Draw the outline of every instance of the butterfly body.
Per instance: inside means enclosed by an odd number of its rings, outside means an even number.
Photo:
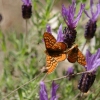
[[[55,69],[58,63],[58,62],[62,61],[66,59],[66,53],[63,52],[66,50],[67,46],[65,43],[61,42],[57,42],[55,38],[54,39],[53,35],[47,32],[45,32],[43,36],[44,38],[46,49],[45,54],[46,52],[46,71],[44,72],[50,73]]]

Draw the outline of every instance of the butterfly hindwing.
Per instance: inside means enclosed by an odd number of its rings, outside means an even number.
[[[77,62],[82,65],[85,66],[86,65],[86,61],[85,57],[79,49],[78,50],[78,57]]]
[[[77,60],[78,55],[77,57],[78,54],[78,50],[77,46],[72,47],[70,50],[69,49],[67,60],[72,63],[75,63]]]
[[[62,51],[62,52],[66,50],[67,46],[65,43],[61,42],[57,42],[53,45],[52,50],[57,51]]]
[[[84,66],[86,65],[86,62],[85,57],[82,53],[78,48],[78,45],[74,45],[69,51],[68,53],[68,57],[67,58],[69,62],[74,63],[77,61],[78,63]]]
[[[54,57],[47,55],[46,56],[46,62],[47,60],[46,65],[46,70],[48,74],[54,71],[59,61],[62,61],[66,59],[66,54],[62,54],[56,57]]]

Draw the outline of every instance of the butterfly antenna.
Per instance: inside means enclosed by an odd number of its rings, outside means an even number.
[[[39,74],[34,78],[24,84],[23,84],[14,90],[12,91],[3,98],[3,100],[4,100],[9,96],[24,86],[37,79],[42,73],[42,72]]]

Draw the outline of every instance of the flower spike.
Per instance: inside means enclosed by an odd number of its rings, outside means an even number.
[[[23,4],[28,6],[31,5],[32,1],[31,3],[31,0],[22,0],[22,2],[25,3]]]
[[[62,15],[64,19],[64,20],[68,27],[65,27],[64,32],[63,30],[64,37],[64,41],[67,45],[68,43],[68,48],[69,48],[74,44],[76,37],[77,31],[74,29],[76,28],[79,21],[81,17],[83,11],[85,7],[85,4],[81,4],[80,6],[80,10],[79,13],[78,13],[76,18],[73,17],[75,17],[76,7],[76,0],[72,0],[72,4],[68,7],[70,8],[66,8],[63,4],[62,7]]]
[[[59,86],[59,84],[58,86],[55,82],[54,84],[54,80],[52,83],[51,96],[50,100],[58,100],[57,95],[56,97],[56,92]]]
[[[94,37],[96,31],[97,25],[96,26],[97,19],[99,15],[100,11],[100,0],[99,1],[99,3],[97,5],[97,10],[94,14],[93,7],[93,0],[90,0],[90,5],[91,17],[85,9],[84,12],[87,16],[89,18],[89,22],[88,20],[86,27],[85,28],[85,35],[84,33],[85,38],[90,40],[90,39]]]
[[[68,74],[68,79],[71,80],[71,78],[75,77],[70,75],[74,74],[74,70],[73,66],[70,67],[68,67],[66,74],[67,76]]]
[[[70,5],[68,9],[63,5],[62,6],[62,15],[65,21],[68,26],[68,27],[73,28],[75,28],[77,25],[79,21],[83,11],[85,7],[85,4],[81,4],[79,13],[78,14],[76,18],[77,19],[74,19],[76,8],[76,0],[72,0],[72,5]]]
[[[40,100],[49,100],[48,97],[46,87],[43,81],[41,81],[40,84],[40,91],[39,92]],[[52,83],[51,96],[50,100],[58,100],[57,96],[56,95],[57,90],[59,86],[55,83],[54,84],[54,80]]]
[[[85,9],[84,11],[87,16],[87,18],[88,16],[93,23],[97,20],[97,19],[99,15],[100,11],[100,0],[99,3],[97,5],[97,10],[94,14],[93,9],[93,0],[90,0],[90,5],[91,15],[91,17]]]
[[[32,15],[32,4],[31,0],[22,0],[23,3],[22,8],[22,17],[25,19],[29,19]]]
[[[39,93],[40,97],[40,100],[48,100],[48,97],[46,87],[43,81],[41,81],[40,84],[40,89]]]
[[[84,67],[86,67],[86,71],[88,71],[88,73],[83,73],[80,80],[79,79],[78,89],[83,92],[87,92],[94,82],[95,80],[96,74],[95,74],[97,70],[97,69],[100,65],[100,47],[95,54],[91,54],[87,49],[86,58],[87,65]]]
[[[50,33],[51,33],[51,28],[49,24],[47,24],[46,29],[47,32]]]

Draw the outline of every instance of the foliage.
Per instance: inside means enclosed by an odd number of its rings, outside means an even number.
[[[65,25],[65,24],[62,17],[61,16],[61,11],[55,13],[54,15],[53,11],[54,7],[58,1],[52,0],[45,0],[44,4],[41,0],[33,0],[32,3],[33,7],[33,11],[31,19],[32,25],[30,25],[31,28],[29,29],[27,34],[25,33],[20,33],[19,35],[15,32],[10,33],[5,35],[0,30],[0,43],[1,41],[0,49],[4,57],[2,58],[3,66],[3,74],[1,75],[0,84],[0,100],[2,100],[5,96],[18,87],[27,82],[36,76],[40,73],[40,69],[45,65],[45,56],[44,51],[45,49],[43,41],[43,34],[46,30],[46,26],[52,19],[56,18],[56,22],[59,24],[54,28],[53,27],[53,31],[57,33],[57,30],[61,22],[63,25],[63,29]],[[40,80],[44,77],[44,74],[40,75],[35,81],[33,81],[19,89],[15,92],[8,96],[5,100],[39,100],[39,84]],[[58,82],[55,82],[59,84],[59,88],[57,92],[58,97],[59,95],[59,100],[66,100],[66,99],[70,100],[74,100],[75,96],[80,92],[77,88],[78,81],[80,77],[81,76],[76,76],[70,81],[66,78],[56,81]],[[93,100],[99,100],[100,84],[99,78],[100,74],[99,75],[100,70],[98,70],[97,75],[97,77],[93,85],[89,91],[89,92],[82,96],[77,96],[76,100],[86,100],[92,100],[97,96],[99,96],[95,99]],[[81,48],[85,41],[84,34],[84,26],[87,19],[84,17],[87,17],[83,14],[77,28],[77,37],[76,42]],[[94,47],[89,46],[90,44],[89,42],[88,46],[91,48],[89,48],[93,53],[100,47],[100,43],[99,39],[100,35],[99,33],[99,29],[98,27],[95,37],[95,43]],[[58,77],[59,77],[56,71],[55,70],[52,74],[48,75],[46,79],[48,80],[52,80]],[[83,71],[83,70],[79,64],[75,63],[75,68],[76,72],[78,72]],[[47,82],[49,83],[46,83],[47,89],[49,92],[51,87],[51,82]],[[77,4],[77,9],[79,9],[79,5],[80,1],[78,0]],[[89,1],[83,0],[82,0],[86,5]],[[97,23],[99,28],[100,23],[99,21]]]

